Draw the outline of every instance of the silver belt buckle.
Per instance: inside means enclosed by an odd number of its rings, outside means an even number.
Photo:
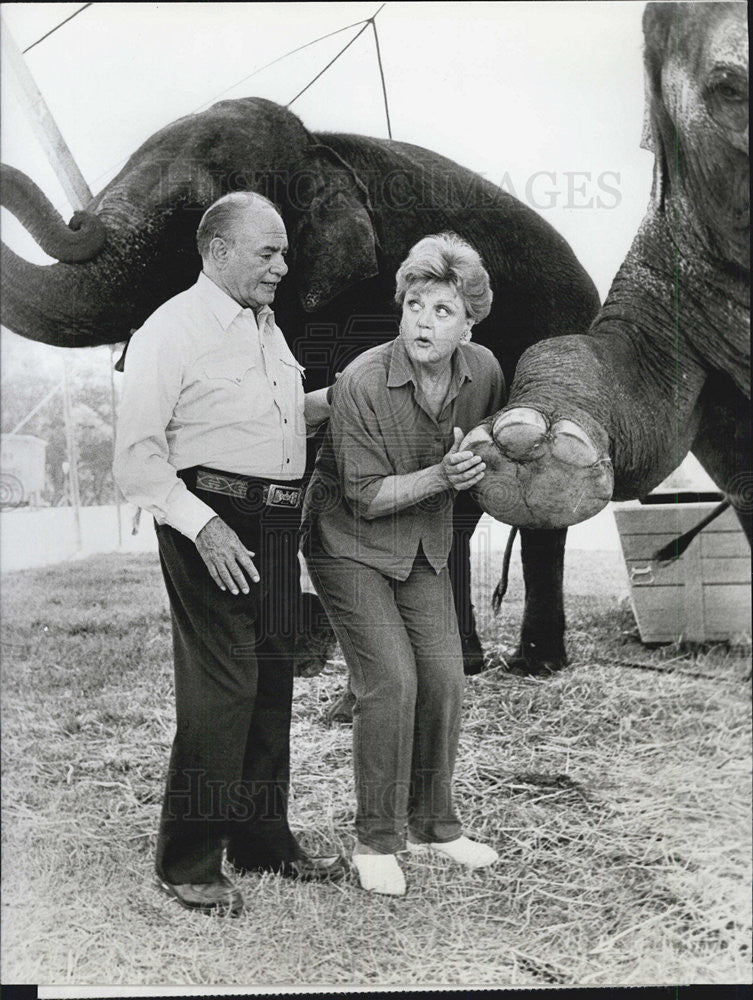
[[[299,506],[301,494],[301,487],[289,487],[277,484],[270,484],[267,489],[266,505],[276,507],[290,507],[294,508]]]

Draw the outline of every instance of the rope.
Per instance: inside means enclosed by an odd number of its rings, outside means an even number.
[[[378,35],[375,20],[379,10],[370,20],[373,31],[379,70],[384,101],[388,135],[391,140],[393,138],[392,134],[384,75],[382,63]]]
[[[47,38],[49,37],[60,28],[85,10],[93,5],[92,3],[86,3],[78,10],[57,25],[30,45],[23,50],[22,55],[28,52]]]
[[[255,70],[250,74],[226,88],[218,94],[188,113],[192,114],[217,100],[217,99],[271,66],[321,41],[364,23],[363,21],[358,21],[328,33],[306,43],[276,58],[259,68]]]
[[[314,39],[276,58],[224,89],[216,95],[187,113],[192,114],[211,104],[222,96],[271,66],[321,41],[360,25],[364,25],[361,30],[310,83],[291,100],[286,107],[288,107],[310,87],[357,39],[371,23],[376,36],[376,28],[374,20],[387,3],[383,3],[371,18],[355,22]],[[378,59],[387,117],[388,135],[392,137],[384,78],[379,51],[378,39],[376,39]],[[120,167],[129,160],[130,155],[111,165],[94,178],[92,184],[94,184],[112,170]]]
[[[286,108],[288,108],[320,78],[360,36],[368,27],[369,23],[367,20],[361,29],[336,55],[306,86],[287,103]]]
[[[668,565],[681,557],[692,541],[706,526],[730,507],[730,499],[725,499],[720,503],[706,516],[691,529],[685,532],[655,552],[653,558],[658,564]]]
[[[9,436],[17,434],[21,429],[62,387],[62,382],[53,387],[26,415],[10,432]]]
[[[585,665],[595,666],[604,665],[644,670],[675,676],[687,676],[696,679],[705,679],[715,681],[723,681],[737,683],[737,679],[723,676],[710,674],[698,671],[682,670],[674,670],[657,664],[613,658],[593,662]]]
[[[373,28],[376,46],[377,56],[382,85],[389,137],[392,138],[384,77],[375,22],[376,18],[386,5],[386,0],[370,18],[363,22],[363,27],[308,84],[285,105],[287,109],[320,78],[360,36],[367,29],[369,25]]]

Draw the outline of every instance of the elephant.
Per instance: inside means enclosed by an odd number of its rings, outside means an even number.
[[[2,166],[2,203],[11,210],[57,263],[36,267],[3,245],[1,319],[8,328],[32,340],[73,347],[125,341],[156,307],[194,282],[202,265],[194,244],[198,221],[206,207],[229,190],[254,190],[277,203],[290,237],[289,273],[276,295],[275,316],[299,362],[306,368],[306,389],[323,387],[361,351],[396,336],[398,313],[393,300],[395,273],[412,244],[429,233],[453,230],[478,249],[490,274],[494,298],[491,315],[474,329],[475,339],[495,352],[509,385],[520,354],[540,338],[583,335],[600,306],[596,289],[565,240],[532,209],[470,170],[415,144],[351,134],[310,133],[292,112],[266,99],[227,100],[164,127],[136,151],[115,178],[67,225],[24,173]],[[565,664],[562,580],[566,530],[524,530],[522,550],[526,595],[520,645],[511,661],[535,672]],[[470,587],[470,538],[482,511],[470,496],[457,502],[450,564],[467,673],[484,668],[483,652],[476,633]],[[306,630],[319,635],[303,655],[303,673],[326,661],[328,638],[319,604],[308,594]]]
[[[643,499],[692,451],[731,502],[750,541],[751,509],[749,262],[748,69],[746,4],[648,3],[643,14],[645,87],[644,144],[655,153],[654,177],[648,210],[602,307],[586,334],[538,341],[521,356],[506,406],[470,433],[464,444],[483,456],[489,470],[474,495],[484,510],[505,521],[537,529],[565,527],[586,519],[612,499]]]

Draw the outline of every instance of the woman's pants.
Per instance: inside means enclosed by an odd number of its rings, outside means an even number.
[[[305,548],[309,573],[338,639],[351,674],[351,685],[354,696],[353,749],[357,802],[356,828],[359,842],[385,854],[404,848],[406,821],[412,838],[420,842],[447,842],[460,836],[461,826],[453,806],[451,785],[458,741],[464,681],[459,633],[447,567],[437,574],[420,549],[407,580],[394,580],[373,568],[346,558],[332,557],[323,550],[316,527],[312,526]]]

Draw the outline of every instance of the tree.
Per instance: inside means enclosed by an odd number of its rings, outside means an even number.
[[[68,479],[62,464],[68,460],[62,396],[63,358],[67,358],[70,365],[71,410],[79,457],[78,466],[81,505],[116,503],[118,495],[111,472],[114,436],[109,367],[112,359],[109,349],[63,350],[33,343],[5,332],[2,341],[2,368],[0,372],[0,392],[2,400],[0,427],[3,433],[11,432],[50,391],[59,388],[19,432],[32,434],[47,441],[44,501],[54,506],[70,503]]]

